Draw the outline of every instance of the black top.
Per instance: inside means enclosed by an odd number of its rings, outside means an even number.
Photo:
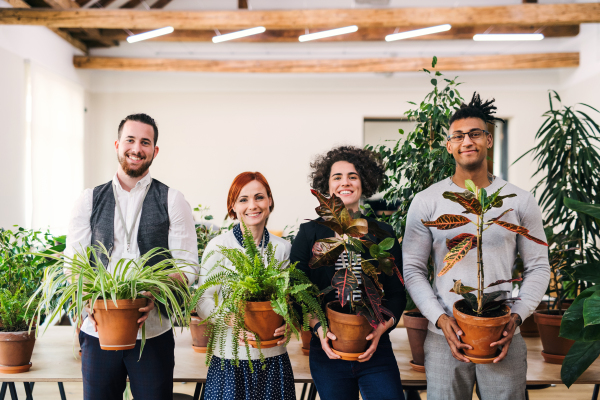
[[[308,278],[321,290],[331,285],[331,280],[335,272],[335,265],[325,266],[315,269],[310,268],[308,264],[312,256],[312,248],[316,240],[335,236],[334,231],[314,221],[310,221],[301,225],[298,233],[293,242],[290,257],[290,263],[298,262],[296,267],[305,273]],[[395,273],[392,277],[382,272],[378,278],[384,289],[383,305],[393,313],[396,321],[399,321],[407,302],[404,286]],[[402,273],[402,252],[399,244],[396,240],[394,245],[389,252],[395,259],[396,264]],[[337,300],[337,291],[334,290],[327,294],[323,300],[322,307],[329,302]],[[395,236],[391,226],[377,220],[379,227],[390,234],[390,236]],[[383,241],[369,234],[367,238],[376,243]],[[372,258],[369,254],[360,254],[364,260]],[[360,217],[372,221],[376,220],[371,217]]]
[[[233,228],[233,232],[236,239],[240,245],[241,247],[245,248],[244,240],[242,231],[240,225],[241,224],[236,224]],[[264,244],[265,248],[268,245],[270,240],[270,236],[268,231],[265,227],[264,229],[264,233],[263,237],[265,242]],[[261,239],[261,241],[258,246],[260,249],[263,245],[263,239]]]

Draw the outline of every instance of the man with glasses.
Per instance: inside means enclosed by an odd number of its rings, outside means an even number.
[[[503,210],[514,209],[501,218],[507,222],[527,227],[534,237],[545,238],[541,212],[534,197],[530,193],[488,173],[487,154],[493,143],[493,137],[486,129],[488,123],[500,120],[493,115],[495,111],[494,100],[483,102],[475,92],[469,105],[463,104],[451,117],[446,148],[456,161],[455,175],[433,185],[415,196],[408,213],[403,248],[404,276],[409,293],[422,314],[430,321],[424,348],[428,399],[471,399],[475,382],[482,399],[524,400],[526,396],[527,349],[518,327],[538,306],[547,288],[550,276],[547,249],[505,229],[491,229],[487,232],[483,259],[485,266],[485,284],[512,278],[512,268],[519,252],[524,264],[524,276],[518,298],[511,309],[511,319],[505,327],[501,339],[490,346],[498,347],[497,357],[490,364],[474,364],[460,351],[471,347],[460,340],[462,332],[452,315],[453,304],[463,297],[450,291],[455,281],[461,279],[464,285],[477,287],[477,252],[470,252],[453,268],[441,277],[436,276],[444,266],[444,258],[448,251],[446,241],[461,233],[476,233],[476,226],[471,224],[459,228],[444,230],[426,227],[421,221],[433,221],[443,214],[458,214],[470,217],[459,204],[443,199],[443,192],[462,192],[466,190],[465,180],[471,179],[476,186],[492,193],[501,188],[503,194],[516,193],[516,197],[504,199],[504,207],[492,209],[485,214],[490,218],[498,217]],[[505,290],[504,298],[511,297],[512,283],[505,283],[487,290]],[[429,284],[427,264],[432,259],[435,277],[433,285]]]

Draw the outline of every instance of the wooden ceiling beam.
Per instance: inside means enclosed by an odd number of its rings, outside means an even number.
[[[525,24],[543,26],[566,25],[600,22],[600,3],[570,3],[568,4],[522,4],[503,6],[436,8],[354,9],[337,9],[258,11],[241,10],[231,11],[196,11],[80,9],[74,10],[18,9],[4,8],[0,9],[0,24],[39,25],[56,28],[153,29],[166,26],[172,26],[176,29],[240,29],[258,26],[263,26],[269,29],[298,29],[328,27],[332,28],[351,25],[357,25],[362,28],[371,27],[418,27],[450,23],[455,28],[467,26],[492,26]]]
[[[215,60],[163,59],[91,57],[75,56],[74,61],[75,68],[127,71],[176,71],[199,72],[250,73],[345,73],[374,72],[404,72],[417,71],[423,68],[430,68],[431,62],[431,57],[398,58],[342,59],[292,60]],[[447,71],[534,69],[575,67],[579,66],[579,53],[546,53],[542,54],[482,55],[451,57],[440,57],[436,68]]]
[[[173,0],[157,0],[156,2],[152,4],[150,8],[153,9],[161,9],[163,8]]]
[[[493,27],[490,32],[488,27],[470,27],[454,28],[449,31],[436,34],[421,36],[405,40],[445,40],[472,39],[474,34],[487,32],[492,33],[542,33],[547,37],[573,37],[579,33],[579,25],[573,25],[538,27],[529,25],[507,26]],[[394,28],[361,28],[357,32],[322,39],[318,42],[378,41],[384,40],[385,36],[394,32]],[[298,42],[298,36],[305,34],[305,30],[268,30],[264,33],[236,39],[236,42]],[[215,35],[214,30],[176,30],[172,33],[149,40],[165,42],[210,42]],[[102,30],[103,37],[121,41],[126,40],[128,35],[122,30]],[[135,34],[144,32],[144,30],[132,30]],[[227,30],[221,30],[222,35],[233,31]],[[409,28],[400,28],[399,31],[409,30]]]

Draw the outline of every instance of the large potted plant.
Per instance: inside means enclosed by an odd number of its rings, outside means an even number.
[[[34,256],[32,252],[41,252],[60,251],[64,250],[64,237],[54,238],[48,233],[17,228],[15,231],[0,229],[0,373],[18,373],[28,371],[32,365],[30,361],[35,342],[35,326],[29,329],[30,324],[34,318],[34,310],[27,307],[27,303],[30,297],[37,289],[43,275],[44,268],[53,262],[41,256]]]
[[[160,313],[160,318],[167,318],[176,323],[183,325],[188,311],[179,304],[188,304],[190,295],[185,276],[180,268],[184,261],[169,258],[170,254],[168,250],[157,248],[151,250],[137,259],[120,259],[110,272],[100,261],[100,254],[105,255],[110,262],[110,254],[103,245],[89,247],[75,254],[72,258],[54,254],[47,257],[60,262],[47,268],[41,285],[31,298],[29,304],[31,308],[37,302],[36,313],[38,322],[45,313],[51,321],[58,317],[64,307],[80,321],[85,315],[85,310],[88,305],[97,323],[100,345],[103,350],[125,350],[135,348],[139,327],[137,321],[141,316],[139,309],[146,306],[148,298],[154,298]],[[141,355],[145,342],[145,325],[142,325],[142,336]],[[160,260],[153,265],[149,265],[154,256]],[[180,279],[172,278],[171,274],[178,274]]]
[[[476,235],[465,233],[457,235],[446,244],[450,250],[444,258],[445,265],[437,276],[443,276],[472,249],[477,249],[477,288],[463,285],[462,280],[456,280],[452,291],[465,298],[456,302],[453,308],[453,314],[464,335],[460,338],[473,348],[469,350],[465,349],[465,356],[475,363],[492,363],[497,349],[490,347],[490,344],[499,340],[503,330],[510,318],[510,310],[506,303],[518,300],[518,298],[501,298],[505,291],[497,291],[484,293],[485,289],[507,282],[513,282],[515,279],[497,281],[485,286],[484,281],[485,272],[483,260],[483,232],[495,225],[511,231],[539,244],[547,246],[545,242],[530,235],[529,230],[524,227],[502,221],[502,217],[513,210],[506,210],[496,217],[485,222],[485,213],[494,208],[503,207],[503,199],[517,196],[514,194],[500,195],[502,187],[488,197],[486,189],[476,187],[472,180],[465,180],[467,190],[463,192],[444,192],[443,197],[459,204],[465,209],[464,214],[473,214],[476,218],[475,222],[464,215],[445,214],[440,216],[434,221],[422,221],[425,226],[445,230],[457,228],[472,223],[477,227]]]
[[[220,359],[225,360],[223,344],[227,337],[229,327],[233,327],[233,337],[238,339],[244,331],[252,332],[257,340],[249,340],[243,334],[243,341],[248,357],[250,369],[254,371],[250,355],[250,346],[260,349],[276,346],[281,339],[273,336],[273,332],[285,323],[288,327],[286,345],[289,341],[292,333],[298,338],[301,328],[308,330],[308,321],[311,315],[317,316],[322,320],[326,320],[318,300],[318,290],[303,273],[287,260],[278,261],[275,256],[275,248],[269,243],[263,256],[257,247],[251,233],[242,222],[245,251],[220,246],[218,253],[224,257],[207,272],[207,277],[203,284],[197,288],[191,303],[196,304],[207,289],[220,285],[222,301],[215,300],[215,307],[207,318],[214,325],[209,333],[206,362],[210,366],[216,343],[220,344]],[[234,365],[239,366],[239,346],[235,342],[232,348]],[[220,273],[210,274],[217,266],[224,269]],[[294,303],[301,306],[302,314],[294,307]],[[224,265],[225,259],[232,263],[231,267]],[[260,360],[264,363],[264,356],[260,351]],[[211,258],[209,254],[205,259]]]
[[[316,222],[329,228],[336,233],[335,237],[316,240],[313,249],[313,255],[308,263],[311,268],[317,268],[334,263],[344,251],[348,254],[348,263],[334,274],[330,286],[323,290],[321,294],[326,294],[334,290],[338,291],[338,300],[328,303],[326,307],[330,330],[337,338],[332,344],[332,350],[344,360],[356,360],[365,351],[369,344],[366,338],[379,323],[385,324],[384,314],[393,318],[393,313],[382,305],[383,289],[377,277],[382,272],[390,276],[395,274],[403,281],[399,270],[395,264],[393,256],[386,251],[393,247],[395,239],[379,228],[376,222],[360,218],[353,218],[341,199],[334,194],[327,198],[313,189],[312,194],[319,200],[320,206],[316,208],[316,212],[324,220]],[[358,255],[368,251],[372,258],[362,258],[361,263],[360,285],[354,271],[358,261]],[[368,233],[380,238],[387,237],[377,244],[367,238]],[[353,298],[358,289],[360,293],[360,299]]]
[[[560,327],[560,337],[574,341],[562,363],[561,376],[563,382],[569,388],[600,355],[600,307],[600,261],[578,265],[574,269],[574,280],[584,281],[593,285],[582,291],[565,313],[562,319]],[[571,209],[590,218],[593,223],[600,226],[600,204],[590,204],[567,198],[564,204]]]

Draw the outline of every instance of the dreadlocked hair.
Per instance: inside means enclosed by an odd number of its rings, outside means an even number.
[[[484,121],[485,124],[489,123],[494,124],[495,121],[506,122],[502,119],[494,116],[497,108],[494,104],[495,99],[487,100],[483,103],[480,96],[477,92],[474,92],[473,96],[469,104],[462,103],[459,109],[455,111],[455,112],[450,119],[449,124],[450,126],[454,121],[469,118],[478,118]]]

